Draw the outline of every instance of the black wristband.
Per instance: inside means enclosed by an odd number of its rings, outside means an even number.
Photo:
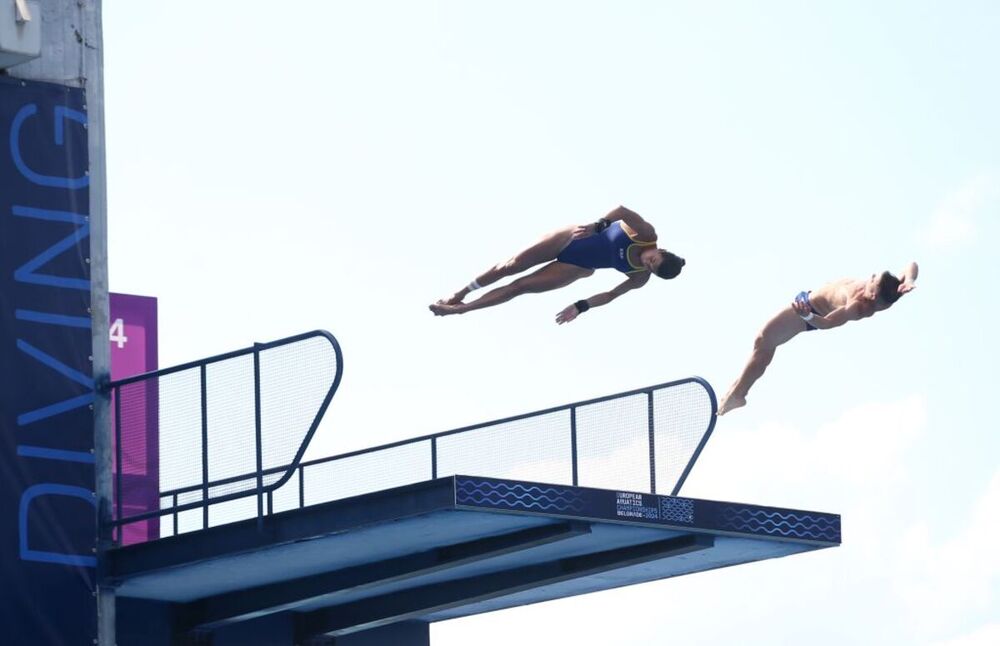
[[[595,223],[595,229],[596,233],[600,233],[606,229],[610,226],[610,221],[606,219],[602,218]]]
[[[583,313],[590,309],[589,303],[585,299],[578,301],[574,304],[577,309],[579,313]]]

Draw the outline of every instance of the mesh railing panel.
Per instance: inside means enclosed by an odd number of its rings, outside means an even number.
[[[122,411],[130,400],[130,389],[141,384],[158,385],[159,393],[159,435],[160,485],[162,490],[176,489],[201,480],[202,476],[201,460],[202,448],[201,398],[200,377],[197,371],[187,371],[164,376],[156,380],[125,385],[121,389]],[[132,427],[123,412],[122,420],[123,449],[127,453],[132,447],[129,435]],[[177,438],[177,441],[163,441],[163,438]]]
[[[432,478],[431,441],[425,440],[302,466],[306,506],[428,480]]]
[[[439,477],[459,474],[546,482],[556,484],[572,484],[572,461],[566,458],[572,454],[570,410],[560,411],[491,425],[437,438],[437,473]]]
[[[710,420],[714,414],[708,391],[699,383],[685,383],[674,387],[655,391],[653,396],[655,461],[655,469],[658,494],[670,494],[685,470],[706,431],[706,420]]]
[[[289,440],[304,433],[311,424],[335,377],[337,366],[333,348],[325,337],[315,337],[290,345],[262,351],[260,355],[263,469],[286,465],[292,463],[300,444]],[[282,474],[276,474],[265,479],[265,485],[277,480]]]
[[[208,482],[254,473],[257,468],[256,455],[257,447],[256,434],[253,355],[247,355],[210,364],[206,368],[208,461]],[[234,483],[212,488],[208,496],[212,498],[256,488],[256,479],[243,479]],[[180,441],[180,438],[165,438],[163,442]],[[202,482],[200,477],[196,480],[186,484],[194,484]]]
[[[159,519],[160,529],[159,536],[161,537],[175,535],[176,531],[173,515],[166,515]],[[160,498],[160,508],[170,508],[173,504],[173,500],[172,496],[164,496]]]
[[[252,355],[221,360],[207,368],[209,482],[203,481],[199,461],[191,457],[201,452],[200,375],[193,379],[187,371],[161,377],[155,394],[160,404],[159,426],[184,437],[161,443],[161,483],[172,483],[172,491],[161,485],[159,503],[168,511],[157,532],[168,535],[382,490],[457,474],[647,492],[655,491],[666,495],[678,488],[712,428],[715,410],[712,388],[700,379],[689,379],[363,451],[299,464],[292,473],[301,442],[289,442],[318,420],[304,409],[320,409],[332,392],[315,385],[331,378],[339,382],[339,366],[310,367],[310,361],[329,347],[323,339],[307,339],[291,353],[286,347],[260,351],[261,398],[262,480],[266,486],[290,474],[280,488],[245,498],[218,500],[238,492],[256,493],[258,479],[254,411]],[[142,416],[125,405],[130,391],[123,385],[121,420],[126,426]],[[178,512],[175,508],[194,503],[201,507]],[[123,446],[132,437],[123,433]],[[149,387],[143,394],[148,405]]]
[[[208,521],[208,526],[212,527],[250,518],[256,517],[258,512],[257,497],[251,496],[227,501],[215,504],[210,504],[208,507],[209,516]]]
[[[312,333],[111,384],[117,436],[121,444],[115,447],[116,473],[116,522],[125,527],[118,536],[125,544],[218,524],[257,514],[259,486],[265,494],[291,472],[340,377],[339,352],[332,337],[324,333]],[[298,504],[299,494],[284,483],[276,500],[287,509]],[[167,511],[162,529],[157,519],[129,522],[130,517]],[[172,515],[170,509],[196,503],[209,504],[208,523],[203,509],[185,510]],[[129,534],[144,526],[144,535],[128,541]],[[247,500],[218,500],[249,495]],[[258,464],[264,471],[258,479]]]
[[[177,525],[176,533],[184,533],[204,528],[204,510],[199,508],[179,512],[175,514]],[[186,504],[199,502],[203,501],[202,490],[178,494],[176,506],[182,506]]]
[[[628,396],[578,407],[576,413],[578,444],[579,486],[650,492],[649,429],[648,397],[645,393]]]
[[[123,385],[112,397],[112,409],[119,423],[114,437],[113,498],[116,517],[129,517],[158,510],[159,492],[201,478],[200,461],[191,459],[190,455],[201,455],[200,388],[198,379],[181,373],[166,376],[162,379],[136,382]],[[158,538],[161,533],[158,518],[123,527],[117,537],[124,545]],[[189,438],[185,443],[163,445],[158,439],[162,436]]]
[[[304,464],[302,502],[307,505],[331,501],[430,479],[436,461],[436,478],[459,474],[573,485],[573,467],[576,462],[579,486],[651,492],[651,474],[655,471],[657,493],[671,493],[694,458],[698,446],[711,428],[715,413],[708,385],[699,380],[690,380],[539,413],[422,438],[389,447],[379,447],[347,456],[336,456]],[[575,413],[577,451],[573,452],[573,417]],[[650,454],[651,434],[656,460]]]

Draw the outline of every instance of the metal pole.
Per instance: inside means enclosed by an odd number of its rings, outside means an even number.
[[[207,528],[209,521],[209,511],[207,502],[209,497],[208,484],[209,479],[208,460],[208,430],[207,407],[207,366],[203,363],[200,367],[201,424],[202,462],[202,493],[203,513],[203,528]]]
[[[656,494],[655,439],[654,416],[654,402],[653,391],[648,391],[648,435],[650,463],[650,493]]]
[[[436,437],[431,437],[431,453],[432,479],[437,479],[437,446]]]
[[[263,485],[262,436],[261,413],[260,374],[260,354],[256,347],[259,344],[255,344],[255,350],[253,354],[254,370],[254,396],[256,461],[257,477],[258,529],[263,529],[263,496],[262,493]]]
[[[574,405],[570,410],[571,436],[571,450],[572,472],[572,486],[578,486],[578,462],[577,439],[576,408]]]
[[[9,73],[15,78],[56,83],[85,90],[88,137],[89,183],[90,299],[92,377],[98,386],[94,401],[93,440],[95,463],[96,536],[97,572],[97,642],[102,646],[115,646],[115,589],[104,582],[108,550],[113,546],[114,489],[111,408],[110,393],[101,387],[110,381],[109,305],[107,239],[107,198],[103,67],[102,0],[45,0],[43,10],[34,18],[42,21],[41,56],[33,61],[10,68]]]
[[[299,469],[299,507],[303,509],[305,505],[304,484],[304,466],[300,464]]]

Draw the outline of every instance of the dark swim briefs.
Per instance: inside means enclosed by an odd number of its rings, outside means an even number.
[[[811,303],[809,299],[809,294],[812,292],[801,291],[795,298],[795,302],[802,302],[809,306],[811,312],[815,315],[820,315],[820,314]],[[818,329],[807,321],[804,321],[807,327],[806,331],[812,331]]]

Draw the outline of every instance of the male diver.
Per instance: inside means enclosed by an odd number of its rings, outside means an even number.
[[[919,267],[914,261],[904,268],[900,279],[887,271],[873,275],[868,279],[842,279],[829,283],[814,291],[799,293],[791,304],[768,321],[756,337],[752,354],[742,373],[720,403],[717,414],[721,416],[734,409],[745,405],[748,391],[763,374],[773,358],[776,348],[802,332],[835,328],[848,322],[860,320],[888,308],[903,295],[914,289]]]

